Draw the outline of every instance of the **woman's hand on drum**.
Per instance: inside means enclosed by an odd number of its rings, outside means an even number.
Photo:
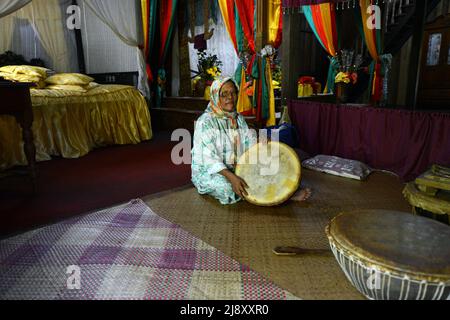
[[[239,197],[243,198],[248,194],[246,190],[248,187],[247,183],[241,178],[236,175],[232,172],[228,170],[224,170],[220,173],[225,177],[226,177],[231,184],[233,190]]]
[[[248,186],[246,182],[241,178],[235,175],[234,176],[230,182],[231,182],[233,190],[239,197],[243,198],[248,195],[246,188],[248,188]]]

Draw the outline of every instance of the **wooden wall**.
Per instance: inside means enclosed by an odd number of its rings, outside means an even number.
[[[316,38],[308,24],[304,15],[297,10],[283,15],[283,33],[282,56],[283,80],[282,84],[283,90],[283,99],[297,98],[297,79],[301,76],[313,76],[325,87],[329,64],[328,55]],[[361,40],[359,32],[355,26],[354,15],[352,10],[343,10],[336,13],[342,15],[341,35],[341,49],[360,49],[361,45]]]
[[[409,76],[409,67],[412,48],[412,37],[405,44],[401,50],[393,56],[392,70],[389,82],[389,104],[404,107],[409,107],[407,102],[408,98],[408,90],[407,85]],[[430,23],[440,16],[450,14],[450,0],[442,0],[429,16],[426,22]]]
[[[325,83],[329,64],[327,54],[315,37],[306,20],[303,14],[295,10],[295,12],[283,15],[283,41],[281,50],[282,52],[282,70],[283,78],[282,82],[283,92],[283,104],[285,104],[285,99],[297,98],[297,81],[300,76],[315,76],[317,80],[323,84]]]

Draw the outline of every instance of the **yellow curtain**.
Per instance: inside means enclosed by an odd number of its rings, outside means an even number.
[[[266,126],[271,127],[276,125],[276,120],[275,103],[275,99],[273,83],[272,73],[269,59],[267,58],[266,68],[265,73],[266,71],[266,78],[268,83],[269,101],[269,117],[266,123]]]
[[[362,20],[362,25],[366,42],[367,47],[369,52],[371,56],[375,61],[379,61],[379,54],[377,50],[376,41],[375,43],[376,39],[373,30],[369,29],[366,22],[370,19],[370,15],[367,11],[368,7],[371,6],[371,0],[360,0],[360,4]]]
[[[324,32],[329,50],[330,55],[334,57],[337,53],[336,51],[335,44],[336,40],[334,36],[336,25],[335,21],[332,17],[332,10],[334,10],[334,6],[329,3],[318,4],[322,20]]]
[[[280,46],[282,38],[281,20],[282,18],[282,0],[270,0],[268,5],[266,25],[266,30],[268,30],[268,43],[276,48]],[[276,125],[275,99],[272,73],[270,65],[270,61],[267,57],[266,70],[265,70],[269,96],[269,117],[266,122],[266,126],[270,127]]]
[[[246,78],[244,68],[241,68],[241,74],[240,85],[238,101],[237,105],[237,109],[238,113],[245,114],[246,114],[251,111],[253,107],[250,99],[246,92],[245,88],[246,84]]]
[[[282,6],[281,8],[282,0],[270,0],[269,2],[267,16],[268,43],[274,46],[277,46],[281,43],[278,42],[281,41],[280,36],[280,21],[282,18]]]
[[[232,41],[236,51],[238,54],[238,49],[237,45],[236,36],[235,24],[233,20],[235,17],[233,12],[231,12],[232,8],[234,8],[234,1],[232,0],[218,0],[219,5],[223,19],[225,25],[228,33]]]
[[[149,32],[148,23],[148,18],[147,14],[149,9],[148,5],[147,0],[141,0],[141,9],[143,28],[144,46],[144,50],[146,54],[149,47],[149,37],[148,30]]]

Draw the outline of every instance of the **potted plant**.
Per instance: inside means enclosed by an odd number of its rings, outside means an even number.
[[[338,103],[348,103],[348,94],[350,87],[356,84],[358,80],[358,75],[357,73],[360,68],[362,64],[362,56],[359,54],[355,56],[354,51],[348,50],[342,50],[336,57],[337,64],[337,68],[338,72],[335,78],[335,88],[336,98]]]
[[[206,100],[209,88],[212,84],[212,82],[220,76],[222,63],[218,58],[217,55],[211,54],[204,51],[199,51],[198,54],[198,73],[197,73],[195,89],[196,96],[204,96]]]

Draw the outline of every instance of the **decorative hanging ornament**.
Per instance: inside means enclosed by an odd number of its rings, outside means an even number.
[[[261,56],[264,57],[269,57],[274,55],[276,51],[274,47],[270,45],[266,45],[261,51]]]

